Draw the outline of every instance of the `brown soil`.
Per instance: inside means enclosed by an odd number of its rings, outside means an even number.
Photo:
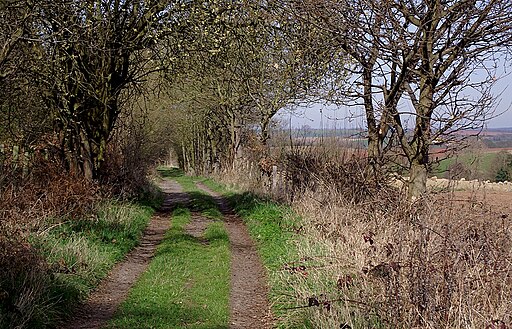
[[[234,214],[223,197],[211,190],[203,184],[199,183],[197,186],[214,197],[220,208],[224,216],[226,229],[228,233],[231,247],[231,276],[230,299],[230,328],[236,329],[241,328],[262,329],[272,328],[272,316],[267,298],[268,292],[267,282],[264,269],[253,242],[247,229],[240,218]]]
[[[462,203],[471,204],[475,207],[484,208],[490,210],[491,212],[498,213],[512,219],[512,192],[489,190],[475,190],[473,191],[455,191],[449,194],[446,200],[450,200],[450,197],[457,201]]]
[[[141,274],[145,271],[157,247],[164,237],[165,232],[169,229],[170,222],[169,215],[171,210],[179,203],[186,203],[188,199],[188,195],[183,193],[180,185],[172,181],[163,180],[158,184],[165,194],[165,199],[159,212],[154,215],[145,231],[138,247],[128,254],[125,260],[114,267],[108,276],[90,296],[85,304],[78,307],[76,313],[70,321],[62,327],[68,329],[85,328],[89,329],[100,328],[111,318],[121,302],[127,297],[129,290],[133,285]]]
[[[204,217],[197,213],[192,213],[190,222],[186,225],[185,230],[186,233],[198,239],[201,239],[205,230],[206,230],[208,224],[212,222],[213,221],[209,219]]]
[[[124,261],[115,266],[109,275],[91,295],[86,303],[78,307],[74,317],[62,327],[66,329],[85,328],[90,329],[103,327],[111,318],[122,301],[127,297],[129,290],[140,276],[146,269],[158,245],[162,240],[170,225],[169,214],[177,204],[186,204],[189,199],[188,194],[182,192],[181,186],[174,181],[162,180],[159,184],[165,195],[165,199],[159,212],[153,216],[146,230],[139,246],[129,253]],[[215,198],[224,216],[226,229],[229,235],[231,250],[230,323],[229,327],[235,329],[243,328],[260,329],[272,328],[272,316],[267,298],[268,294],[265,272],[253,242],[245,226],[239,217],[234,214],[228,205],[226,200],[202,184],[197,185]],[[191,222],[185,227],[186,233],[200,239],[211,220],[193,212]]]

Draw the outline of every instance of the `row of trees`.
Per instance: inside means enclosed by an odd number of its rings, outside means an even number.
[[[331,45],[351,58],[343,67],[351,72],[349,80],[336,85],[336,102],[363,106],[368,130],[368,152],[371,166],[377,170],[382,166],[386,151],[397,143],[409,164],[410,174],[409,196],[414,197],[424,192],[429,166],[429,150],[433,141],[446,143],[453,140],[454,132],[465,129],[480,129],[484,121],[493,115],[493,100],[491,88],[496,79],[497,59],[508,54],[512,33],[512,5],[509,1],[439,0],[404,0],[382,1],[350,0],[346,1],[300,1],[293,5],[296,15],[315,24],[331,41]],[[407,118],[412,122],[408,130]]]
[[[5,129],[3,138],[9,137],[24,146],[36,143],[51,131],[50,140],[59,151],[69,170],[90,179],[97,178],[105,158],[106,147],[114,129],[118,118],[134,87],[155,68],[154,60],[162,51],[156,45],[167,15],[172,15],[171,7],[163,2],[149,1],[35,1],[29,0],[17,1],[5,0],[0,3],[3,54],[1,62],[2,90],[1,101],[2,117]],[[12,102],[13,96],[19,94],[25,99],[23,103]],[[20,124],[21,120],[32,124],[28,129]]]
[[[176,124],[175,131],[182,142],[178,147],[183,163],[196,169],[208,171],[215,166],[235,166],[242,155],[242,141],[258,132],[258,145],[251,146],[259,148],[262,161],[268,157],[267,143],[269,139],[272,119],[279,110],[292,105],[307,102],[327,72],[327,64],[332,58],[328,45],[323,38],[318,38],[317,28],[310,24],[297,20],[276,2],[263,4],[239,2],[235,7],[224,3],[224,10],[204,8],[201,14],[209,17],[199,19],[203,51],[188,53],[186,76],[178,79],[170,87],[169,91],[179,103],[176,110],[185,119]],[[212,21],[216,22],[214,30],[210,25]]]
[[[382,1],[358,0],[310,0],[234,1],[92,0],[22,1],[0,0],[0,106],[2,139],[15,137],[25,143],[33,143],[51,135],[70,170],[93,180],[100,175],[109,143],[121,117],[141,105],[149,110],[153,128],[148,131],[171,140],[183,163],[196,169],[207,170],[220,165],[233,166],[241,156],[242,135],[257,132],[262,159],[266,159],[271,119],[281,109],[303,103],[323,101],[353,106],[365,113],[368,132],[369,176],[381,170],[388,150],[399,147],[410,166],[410,198],[424,193],[429,162],[429,149],[434,140],[448,142],[453,131],[479,127],[492,111],[491,87],[496,78],[496,60],[508,51],[512,37],[512,3],[506,0],[398,0]]]

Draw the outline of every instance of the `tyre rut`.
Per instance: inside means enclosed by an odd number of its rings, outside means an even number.
[[[111,319],[121,302],[125,300],[130,289],[139,277],[147,268],[155,252],[157,247],[161,242],[170,226],[170,214],[173,208],[179,204],[183,204],[188,202],[188,194],[184,193],[181,186],[173,181],[163,180],[158,184],[165,196],[164,201],[159,211],[153,215],[140,241],[140,244],[126,256],[125,260],[117,264],[111,271],[107,278],[102,281],[96,290],[92,292],[86,302],[78,308],[71,320],[62,326],[63,329],[93,329],[102,328]]]
[[[219,194],[213,191],[201,183],[196,183],[197,187],[209,194],[214,198],[224,216],[225,226],[229,236],[231,253],[231,261],[230,312],[229,328],[234,329],[248,328],[261,329],[272,328],[272,315],[267,297],[268,295],[268,289],[266,277],[266,273],[249,232],[239,216],[236,215],[229,206],[227,200]]]

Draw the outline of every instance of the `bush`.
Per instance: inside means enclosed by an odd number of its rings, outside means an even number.
[[[5,226],[0,232],[0,267],[2,270],[0,273],[0,328],[22,328],[26,327],[36,318],[42,318],[46,317],[45,310],[49,305],[46,288],[50,279],[50,273],[46,262],[31,245],[19,238],[19,232],[6,231]]]
[[[509,171],[508,172],[507,168],[501,167],[498,171],[496,175],[495,180],[497,182],[501,182],[510,181],[511,179]]]
[[[512,277],[509,272],[512,259],[512,224],[501,209],[494,211],[484,203],[474,201],[460,202],[460,197],[446,194],[428,196],[412,203],[399,191],[380,182],[382,189],[374,182],[361,179],[364,162],[354,158],[342,161],[306,151],[288,154],[288,160],[281,162],[282,171],[289,171],[287,179],[294,193],[291,205],[302,219],[293,227],[286,228],[286,234],[292,234],[291,243],[297,251],[295,259],[268,271],[273,288],[279,287],[278,295],[273,301],[280,327],[285,328],[493,328],[511,328],[512,318],[509,311],[512,307]],[[263,218],[278,226],[280,221],[264,214]],[[258,219],[256,227],[263,228],[263,219]],[[264,235],[259,232],[253,237],[258,240]],[[278,250],[271,240],[268,248]],[[237,200],[236,204],[245,204],[244,200]]]
[[[281,164],[281,169],[285,176],[286,185],[286,189],[285,193],[290,196],[293,201],[294,196],[299,196],[308,191],[330,191],[349,202],[353,202],[358,203],[362,202],[382,189],[389,189],[388,183],[389,178],[384,171],[375,173],[372,175],[368,175],[368,162],[366,157],[359,151],[350,154],[348,150],[334,152],[321,146],[312,146],[285,153],[284,160]]]
[[[495,181],[497,182],[512,181],[512,155],[506,151],[502,151],[497,154],[491,165],[491,169],[493,173]]]
[[[118,202],[99,202],[106,199],[111,191],[106,192],[95,183],[70,175],[55,162],[41,160],[33,164],[30,174],[26,176],[9,176],[0,189],[0,328],[43,328],[54,325],[103,278],[116,261],[120,260],[126,253],[136,245],[151,214],[150,208]]]
[[[40,160],[32,164],[32,169],[29,175],[23,177],[19,172],[5,178],[0,189],[0,269],[0,328],[21,328],[38,326],[37,322],[45,323],[50,316],[48,310],[53,302],[48,297],[48,287],[52,281],[52,269],[41,254],[30,242],[30,233],[44,228],[51,218],[75,219],[81,217],[86,217],[92,212],[95,202],[100,199],[99,189],[95,184],[68,175],[56,162]]]

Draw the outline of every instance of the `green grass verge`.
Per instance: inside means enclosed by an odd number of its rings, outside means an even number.
[[[45,297],[41,299],[38,309],[44,309],[44,312],[36,313],[27,327],[34,328],[39,328],[51,326],[60,319],[65,317],[75,307],[77,302],[85,299],[93,288],[106,276],[115,263],[121,260],[130,250],[136,246],[153,212],[153,208],[130,203],[111,201],[99,205],[96,217],[52,223],[47,230],[31,235],[31,243],[47,262],[49,270],[43,293]]]
[[[114,318],[110,322],[107,328],[221,328],[228,328],[229,310],[230,259],[228,236],[221,221],[222,215],[213,199],[195,187],[194,178],[183,176],[179,170],[160,168],[163,177],[171,177],[180,183],[191,198],[190,208],[213,220],[208,226],[201,238],[196,238],[186,233],[185,228],[191,218],[191,210],[181,207],[176,209],[172,215],[171,227],[148,269],[132,289],[128,298],[121,305]]]
[[[260,198],[250,193],[233,193],[225,187],[210,179],[205,179],[203,183],[213,190],[226,196],[237,214],[241,216],[247,227],[251,236],[255,240],[259,254],[266,269],[269,282],[270,292],[269,298],[271,302],[273,313],[277,320],[277,328],[309,328],[308,320],[303,309],[291,309],[297,305],[295,293],[287,280],[294,280],[296,277],[283,275],[284,268],[286,264],[294,263],[298,261],[297,243],[300,243],[300,236],[295,233],[299,230],[301,220],[289,207],[277,204]]]

